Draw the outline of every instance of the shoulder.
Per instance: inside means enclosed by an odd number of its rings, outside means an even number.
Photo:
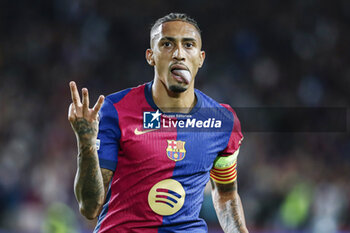
[[[220,114],[226,118],[228,119],[232,119],[232,120],[237,117],[235,112],[231,106],[229,104],[221,103],[218,102],[199,90],[197,89],[195,89],[195,91],[196,95],[200,97],[202,102],[202,108],[208,108],[214,110],[219,114]]]
[[[238,118],[236,113],[234,109],[228,104],[222,103],[219,104],[232,114],[233,118]]]
[[[136,87],[132,87],[107,95],[99,113],[101,118],[108,115],[112,116],[117,117],[117,112],[116,107],[119,103],[127,101],[129,99],[137,99],[137,96],[144,96],[144,90],[145,84]],[[130,98],[126,97],[128,96],[132,98]]]
[[[146,84],[143,84],[136,87],[133,87],[122,90],[108,95],[106,98],[106,100],[107,100],[113,104],[115,104],[121,101],[125,96],[130,95],[134,95],[132,96],[139,95],[143,95],[144,93],[144,89]]]
[[[200,98],[202,102],[202,106],[205,107],[220,107],[220,104],[216,101],[201,91],[197,89],[195,89],[195,93],[198,98]]]

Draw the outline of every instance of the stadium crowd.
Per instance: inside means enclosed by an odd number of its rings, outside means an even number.
[[[165,2],[157,0],[143,1],[83,1],[57,0],[15,1],[5,0],[0,3],[0,227],[0,233],[21,232],[25,233],[48,232],[91,232],[94,223],[81,218],[73,192],[73,184],[76,167],[76,145],[74,135],[67,120],[67,113],[70,97],[68,84],[70,80],[76,81],[79,87],[87,87],[94,101],[100,93],[104,95],[152,80],[153,72],[144,59],[145,49],[149,47],[149,29],[154,20],[170,12],[185,12],[197,20],[202,31],[203,45],[207,58],[196,79],[196,87],[218,101],[228,103],[234,107],[336,107],[349,108],[350,66],[350,2],[346,0],[324,1],[307,0],[285,1],[270,0],[266,1],[175,1]],[[350,232],[350,142],[349,129],[337,132],[244,132],[244,119],[241,120],[245,138],[240,153],[238,165],[239,190],[250,232],[306,232],[321,233]],[[220,232],[210,197],[210,187],[207,188],[201,214],[207,221],[211,232]]]

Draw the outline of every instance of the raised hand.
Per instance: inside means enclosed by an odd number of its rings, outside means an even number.
[[[95,146],[98,130],[98,113],[104,101],[104,96],[100,95],[97,101],[93,108],[89,108],[89,99],[88,90],[85,88],[82,89],[82,103],[81,101],[77,87],[75,81],[69,82],[72,100],[72,102],[69,107],[68,115],[68,119],[76,135],[78,142],[78,148],[82,150],[84,146],[87,150],[86,146],[90,148]]]
[[[100,95],[93,108],[89,108],[89,101],[88,90],[85,88],[82,89],[82,103],[76,85],[73,81],[69,83],[71,92],[72,102],[70,105],[68,113],[68,118],[75,133],[77,138],[79,152],[77,158],[77,170],[74,183],[74,192],[79,204],[79,209],[82,214],[89,219],[96,218],[101,209],[105,199],[108,185],[113,173],[112,171],[102,173],[99,164],[98,156],[96,148],[96,141],[98,130],[98,113],[104,101],[104,96]]]

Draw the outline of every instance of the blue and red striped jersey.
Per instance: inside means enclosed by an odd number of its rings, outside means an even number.
[[[114,171],[107,194],[106,201],[99,217],[94,233],[120,232],[140,232],[144,233],[167,232],[207,232],[206,222],[198,216],[202,205],[204,188],[210,177],[209,173],[217,156],[231,155],[238,150],[243,137],[241,131],[240,123],[235,113],[229,105],[220,104],[195,88],[197,103],[189,114],[179,114],[175,112],[167,113],[162,112],[155,104],[152,97],[152,81],[134,88],[127,89],[107,96],[100,111],[100,117],[98,139],[98,151],[100,167]]]

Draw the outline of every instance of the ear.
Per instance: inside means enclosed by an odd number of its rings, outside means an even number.
[[[205,51],[201,51],[200,54],[200,59],[199,68],[201,68],[204,62],[206,54],[205,55]]]
[[[151,49],[147,49],[146,52],[146,59],[148,63],[150,66],[154,66],[155,64],[155,62],[153,56],[153,50]]]

